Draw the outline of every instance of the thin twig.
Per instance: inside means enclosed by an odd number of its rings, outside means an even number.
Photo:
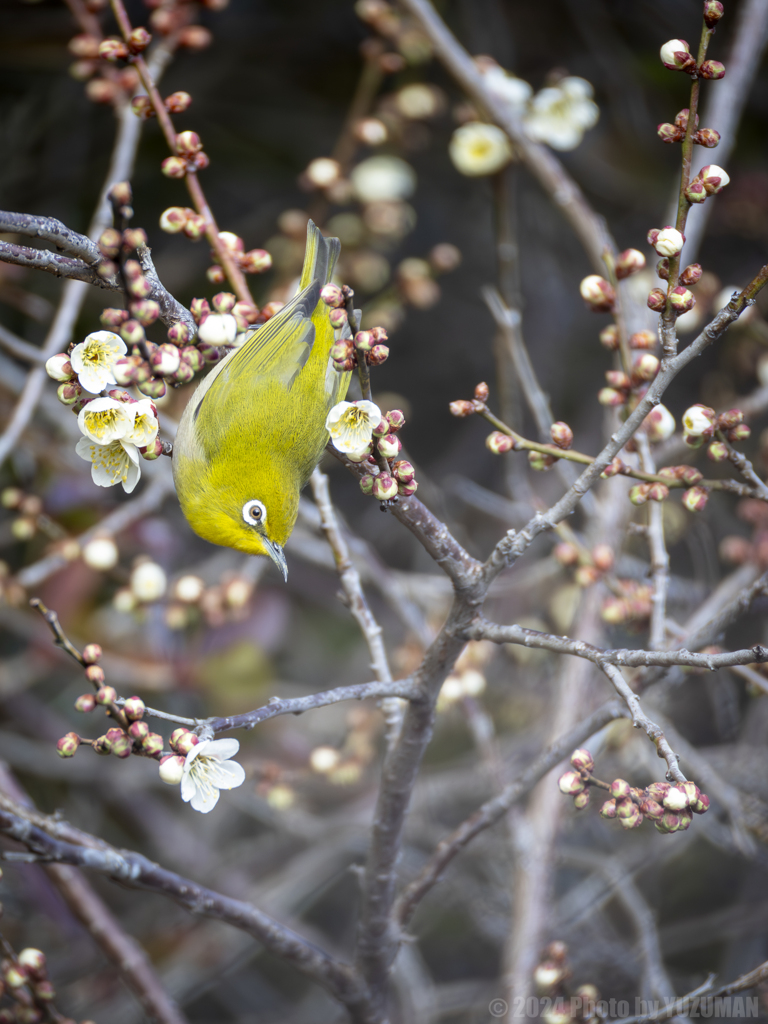
[[[669,584],[669,559],[664,536],[664,512],[662,503],[648,502],[648,521],[647,534],[651,558],[651,577],[653,585],[651,600],[651,618],[649,638],[649,645],[652,650],[660,650],[664,647],[666,635],[666,609]],[[636,437],[643,467],[646,473],[655,473],[655,467],[648,436],[639,431]]]
[[[339,525],[329,494],[328,477],[316,468],[310,479],[314,499],[319,512],[322,530],[333,553],[346,604],[359,626],[369,650],[372,671],[377,681],[383,683],[391,683],[392,677],[382,636],[382,630],[372,613],[364,595],[359,574],[351,559],[348,545]],[[395,740],[401,724],[402,712],[398,698],[384,698],[381,704],[387,726],[387,737],[390,744]]]

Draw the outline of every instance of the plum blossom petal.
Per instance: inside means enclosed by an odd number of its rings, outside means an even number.
[[[218,740],[202,740],[193,747],[186,756],[183,776],[181,780],[181,795],[183,800],[190,803],[192,808],[202,813],[209,813],[217,804],[221,789],[230,789],[240,786],[245,780],[245,772],[241,765],[236,762],[227,763],[239,751],[239,742],[231,737]]]
[[[371,401],[362,400],[354,403],[343,401],[339,403],[330,410],[325,425],[330,434],[335,448],[342,452],[359,452],[371,441],[373,429],[381,422],[382,417],[380,409]]]
[[[115,361],[127,352],[125,342],[115,333],[108,331],[97,331],[88,335],[85,340],[74,347],[70,356],[71,365],[78,378],[80,385],[87,391],[94,394],[101,392],[107,385],[116,383],[113,371]]]

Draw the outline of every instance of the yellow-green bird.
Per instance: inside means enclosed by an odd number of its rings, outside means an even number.
[[[350,374],[336,372],[328,355],[335,339],[327,305],[320,299],[320,289],[329,282],[341,247],[337,238],[325,238],[310,220],[299,293],[209,373],[192,396],[182,416],[173,450],[173,476],[182,511],[196,533],[210,542],[257,555],[269,555],[287,579],[287,564],[283,549],[297,518],[300,492],[322,456],[328,437],[325,424],[329,410],[345,397]]]

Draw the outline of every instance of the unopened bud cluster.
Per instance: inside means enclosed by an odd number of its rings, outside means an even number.
[[[604,575],[612,570],[614,565],[614,553],[608,544],[598,544],[590,551],[586,549],[581,549],[569,542],[561,542],[555,546],[553,553],[554,557],[562,566],[574,569],[574,580],[578,586],[585,588],[593,585],[599,581]]]
[[[359,331],[353,337],[340,337],[332,346],[330,354],[335,369],[339,372],[350,372],[363,362],[369,366],[377,366],[383,364],[389,356],[389,347],[383,343],[388,340],[387,331],[380,326],[369,330]],[[347,323],[345,308],[333,306],[330,312],[330,319],[335,329],[341,329],[343,333]],[[338,286],[331,285],[323,289],[323,293]]]
[[[406,498],[415,494],[418,488],[413,465],[408,461],[397,458],[403,448],[398,433],[405,423],[404,414],[399,410],[390,410],[373,429],[371,443],[361,452],[347,454],[351,461],[365,463],[366,472],[360,479],[360,487],[364,494],[372,495],[378,501],[385,502],[400,497]]]
[[[705,60],[698,65],[695,58],[691,53],[689,45],[684,39],[673,39],[666,42],[660,49],[660,56],[663,66],[670,70],[684,72],[695,78],[699,77],[714,80],[721,79],[725,74],[725,67],[721,62],[713,60]],[[712,22],[712,28],[716,22]]]
[[[682,142],[685,137],[689,119],[689,109],[685,108],[678,113],[673,124],[663,123],[658,125],[657,134],[664,143],[671,144],[678,142]],[[708,148],[714,148],[719,144],[720,135],[716,130],[707,128],[698,129],[699,118],[696,116],[694,127],[691,138],[693,143]]]
[[[640,625],[648,620],[651,614],[652,606],[652,589],[649,584],[629,579],[617,579],[615,585],[617,592],[604,600],[601,607],[601,619],[609,625],[623,625],[627,624]]]
[[[615,779],[610,785],[601,782],[592,775],[594,760],[587,749],[577,749],[571,756],[572,770],[566,771],[558,781],[559,790],[564,794],[573,797],[576,809],[582,809],[588,805],[590,797],[590,786],[595,785],[609,792],[609,799],[603,803],[600,812],[602,817],[608,819],[617,818],[624,829],[638,828],[645,818],[653,822],[658,831],[665,833],[683,831],[689,827],[693,813],[702,814],[708,809],[710,801],[692,781],[674,785],[667,783],[654,783],[642,790],[633,787],[623,779]]]
[[[163,738],[159,734],[151,732],[147,723],[143,720],[146,709],[143,701],[136,696],[120,701],[114,688],[107,684],[104,671],[98,663],[102,655],[101,646],[91,643],[84,648],[82,654],[86,680],[92,685],[93,691],[82,694],[76,700],[74,706],[77,711],[90,714],[100,705],[114,724],[106,732],[93,740],[84,739],[74,732],[66,733],[57,743],[57,753],[64,758],[72,757],[82,744],[91,746],[96,753],[103,755],[113,754],[122,759],[134,754],[158,759],[163,749]]]
[[[10,1005],[0,1011],[0,1021],[10,1024],[35,1024],[39,1022],[55,1020],[67,1024],[64,1017],[57,1011],[53,1004],[56,994],[48,973],[48,968],[45,954],[39,949],[28,947],[15,954],[9,942],[4,939],[4,955],[0,961],[0,995],[10,1001]]]

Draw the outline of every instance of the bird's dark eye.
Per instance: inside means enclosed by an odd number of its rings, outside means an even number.
[[[244,521],[249,525],[261,525],[265,523],[267,518],[267,512],[263,503],[256,498],[245,503],[242,508],[242,516]]]

